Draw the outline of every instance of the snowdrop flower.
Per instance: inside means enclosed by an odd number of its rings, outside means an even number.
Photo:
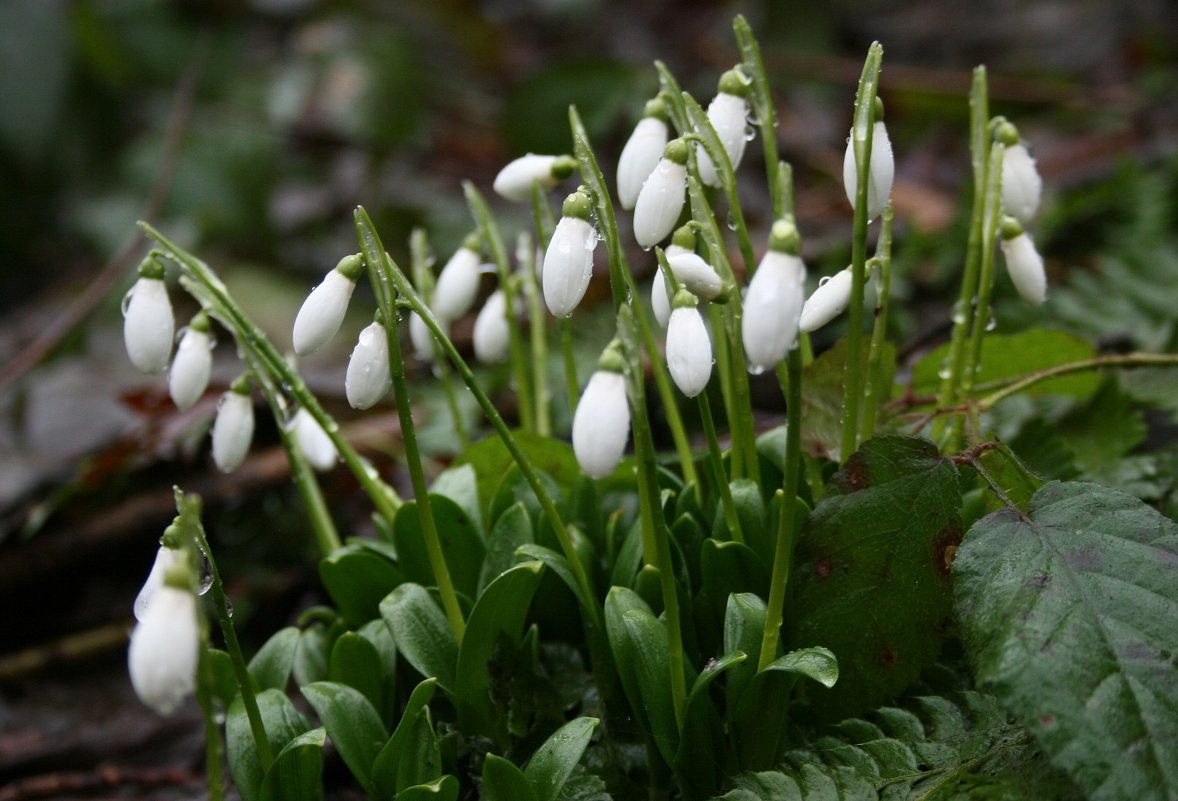
[[[803,332],[811,332],[825,325],[845,310],[849,304],[852,287],[852,271],[849,267],[832,276],[822,279],[814,293],[804,302],[798,325],[799,330]]]
[[[867,220],[871,221],[881,214],[888,202],[891,194],[894,177],[894,158],[889,136],[882,118],[882,103],[877,97],[875,120],[873,128],[867,191]],[[850,204],[854,209],[856,202],[858,179],[858,173],[854,153],[854,130],[847,144],[844,159],[844,187]]]
[[[164,281],[164,266],[156,259],[151,255],[140,265],[138,279],[124,300],[124,338],[126,350],[133,365],[144,373],[153,374],[162,372],[168,364],[174,336],[174,322],[172,309]]]
[[[477,359],[484,364],[502,363],[507,360],[510,340],[508,323],[506,315],[506,296],[501,288],[490,295],[475,320],[472,337],[473,350]]]
[[[682,288],[676,295],[667,330],[665,351],[669,372],[676,385],[685,396],[693,398],[703,391],[711,376],[713,360],[712,348],[708,332],[701,315],[696,306],[696,296]]]
[[[445,264],[438,277],[430,305],[431,311],[441,320],[450,322],[463,316],[473,305],[477,297],[481,278],[480,249],[478,234],[471,234]]]
[[[742,338],[750,371],[756,374],[772,368],[784,359],[789,349],[795,345],[804,297],[805,266],[798,254],[799,242],[797,230],[792,220],[784,219],[776,222],[772,229],[768,250],[758,266],[749,284],[743,307]]]
[[[574,416],[572,431],[573,447],[578,462],[584,472],[592,478],[601,478],[612,472],[622,458],[630,431],[630,411],[627,398],[625,377],[622,373],[624,362],[620,343],[615,340],[604,352],[579,401]]]
[[[307,355],[321,348],[334,336],[341,326],[350,299],[363,268],[363,259],[358,253],[343,258],[318,286],[314,288],[298,312],[293,329],[293,348],[298,355]]]
[[[591,198],[579,190],[566,198],[563,205],[562,216],[552,236],[545,254],[541,279],[545,304],[555,317],[569,317],[583,297],[593,272],[593,253],[598,241],[597,233],[589,219],[592,208]]]
[[[173,577],[178,571],[172,569],[146,609],[143,617],[132,632],[128,654],[128,668],[134,690],[142,702],[162,715],[171,714],[184,699],[194,691],[200,647],[200,628],[196,598],[190,589],[172,585]]]
[[[657,268],[652,286],[651,295],[652,310],[659,325],[666,329],[671,315],[671,306],[665,278],[660,264]],[[671,243],[665,251],[666,260],[669,260],[682,254],[694,252],[695,244],[695,235],[689,226],[683,226],[675,231]]]
[[[299,408],[292,421],[293,434],[298,447],[312,467],[319,472],[325,472],[334,467],[338,459],[338,453],[333,442],[321,425],[305,408]]]
[[[1032,240],[1015,218],[1007,217],[1002,221],[1000,246],[1004,255],[1008,273],[1018,293],[1026,300],[1035,305],[1040,305],[1046,300],[1047,282],[1044,263]]]
[[[667,261],[675,277],[688,291],[702,299],[710,301],[721,297],[724,288],[722,280],[714,268],[693,251],[689,251],[668,257]]]
[[[137,596],[133,606],[134,615],[137,621],[143,622],[149,605],[164,585],[166,573],[174,565],[184,563],[184,551],[166,546],[162,544],[158,549],[151,569],[145,582]]]
[[[1003,122],[996,133],[996,137],[1006,145],[1003,156],[1002,183],[1002,204],[1005,211],[1024,225],[1029,224],[1037,212],[1041,199],[1042,182],[1036,167],[1036,162],[1027,149],[1019,140],[1017,129],[1008,122]]]
[[[433,334],[422,317],[415,312],[411,312],[409,316],[409,336],[414,353],[419,360],[427,362],[433,361],[438,354],[438,347]],[[439,317],[435,314],[435,318],[442,329],[444,334],[449,335],[449,322]]]
[[[747,141],[748,117],[749,110],[747,96],[751,81],[740,69],[734,69],[725,72],[720,78],[718,92],[709,105],[707,115],[727,154],[734,170],[740,165]],[[708,153],[701,147],[697,157],[697,163],[700,180],[710,186],[720,186],[720,176]]]
[[[190,408],[203,394],[208,384],[212,362],[212,350],[213,344],[208,317],[201,311],[190,322],[182,337],[169,373],[169,393],[177,407],[182,410]]]
[[[641,187],[634,210],[633,227],[635,238],[640,246],[647,249],[659,243],[671,233],[684,205],[687,170],[688,146],[682,139],[675,139],[668,143],[661,159]]]
[[[658,164],[669,138],[669,130],[666,122],[667,112],[665,103],[660,97],[647,102],[643,117],[638,123],[622,150],[618,163],[617,176],[618,196],[622,209],[633,210],[642,185]]]
[[[212,430],[212,454],[215,463],[220,470],[226,473],[231,473],[243,462],[250,446],[254,430],[254,413],[248,378],[241,376],[234,382],[229,391],[222,395]]]
[[[350,357],[345,378],[345,389],[347,400],[352,408],[362,410],[370,408],[386,395],[391,386],[389,370],[387,331],[379,318],[360,332],[357,343]]]
[[[526,202],[531,198],[532,183],[538,183],[544,189],[551,189],[561,180],[571,175],[577,166],[576,160],[569,156],[538,155],[530,153],[507,164],[498,174],[493,183],[493,188],[496,193],[508,200],[516,202]]]

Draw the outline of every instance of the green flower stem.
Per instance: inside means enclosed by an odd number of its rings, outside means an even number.
[[[1112,354],[1050,367],[1021,377],[978,401],[976,406],[980,412],[988,411],[1004,400],[1043,381],[1069,374],[1107,367],[1178,366],[1178,354],[1157,354],[1136,352],[1127,354]]]
[[[729,422],[729,431],[733,446],[731,469],[734,479],[744,477],[745,469],[745,461],[738,457],[741,447],[737,444],[740,439],[738,435],[737,408],[734,404],[732,357],[729,340],[726,334],[726,323],[723,311],[716,304],[708,303],[706,311],[712,332],[717,332],[714,343],[715,370],[718,375],[724,412]],[[721,337],[720,332],[725,332]]]
[[[761,135],[767,179],[773,206],[773,219],[779,219],[793,210],[785,204],[790,196],[776,179],[778,174],[777,118],[770,87],[759,46],[749,24],[743,15],[737,15],[733,22],[733,27],[745,72],[752,80],[750,99]]]
[[[744,537],[723,464],[722,456],[706,390],[697,395],[700,414],[706,436],[712,470],[722,505],[726,521],[733,538],[737,542],[744,543]]]
[[[223,747],[219,724],[217,723],[213,700],[213,692],[214,678],[209,657],[209,647],[207,625],[202,622],[202,645],[198,666],[198,676],[195,693],[197,701],[201,709],[205,730],[207,781],[209,801],[224,801],[224,782],[222,770]]]
[[[775,658],[780,637],[785,594],[792,566],[796,530],[795,509],[801,461],[800,449],[801,415],[802,354],[796,348],[789,351],[787,358],[788,381],[786,385],[787,401],[787,425],[782,496],[769,598],[758,666],[758,671],[764,670]]]
[[[862,363],[861,342],[864,324],[864,295],[866,276],[868,213],[867,202],[876,96],[883,49],[876,41],[870,47],[860,80],[856,98],[852,136],[853,149],[857,172],[856,198],[852,238],[852,288],[849,306],[849,327],[847,337],[847,361],[845,371],[840,462],[848,459],[859,446],[859,407],[862,384]]]
[[[978,276],[981,259],[987,177],[989,107],[986,68],[979,65],[974,71],[969,99],[970,113],[970,148],[974,191],[966,258],[959,298],[954,309],[947,368],[938,392],[936,404],[937,408],[948,408],[960,402],[960,386],[966,355],[965,343],[974,315],[973,303],[978,291]],[[945,417],[937,417],[932,430],[934,440],[941,441],[948,421]]]
[[[880,400],[887,392],[889,388],[879,386],[879,368],[885,343],[890,292],[892,226],[894,215],[892,205],[889,201],[883,213],[876,260],[879,279],[879,289],[869,350],[862,424],[862,437],[866,440],[874,436],[878,417]]]
[[[780,161],[778,165],[775,183],[776,191],[780,196],[783,213],[778,215],[779,220],[784,215],[794,216],[795,210],[793,175],[792,168],[786,161]],[[811,340],[809,332],[799,332],[798,339],[802,354],[803,367],[809,365],[814,359]],[[784,386],[788,379],[781,377],[786,375],[783,367],[779,367],[778,374]]]
[[[571,318],[562,318],[557,321],[561,337],[561,347],[564,371],[565,385],[569,408],[570,417],[576,408],[580,393],[576,359],[574,349],[574,335]]]
[[[536,424],[536,432],[542,436],[552,435],[551,414],[551,392],[548,381],[547,358],[548,349],[547,344],[546,308],[541,296],[540,286],[537,277],[535,253],[531,238],[526,232],[520,232],[516,251],[522,255],[522,281],[530,319],[529,331]]]
[[[174,243],[146,222],[140,222],[139,226],[147,235],[156,241],[185,274],[181,282],[185,289],[197,299],[205,309],[233,332],[239,347],[253,354],[256,360],[291,397],[314,417],[332,441],[345,464],[354,475],[381,515],[390,523],[403,502],[394,489],[381,480],[375,468],[354,449],[340,433],[338,424],[322,407],[297,372],[293,370],[265,335],[233,300],[222,282],[205,263]]]
[[[406,461],[412,484],[425,546],[446,616],[458,643],[462,642],[465,630],[465,621],[445,558],[432,509],[432,505],[423,469],[412,416],[411,403],[397,325],[385,325],[390,372],[405,451]],[[399,319],[396,304],[397,289],[391,276],[391,261],[374,229],[360,225],[357,220],[357,236],[382,315],[387,322]]]
[[[182,539],[190,539],[207,560],[212,580],[210,589],[218,619],[250,726],[255,746],[263,774],[269,770],[274,760],[255,695],[254,684],[236,636],[222,579],[215,559],[206,537],[201,520],[201,500],[199,496],[186,494],[177,488],[175,494],[178,515],[174,524],[180,529]]]
[[[528,364],[523,351],[523,341],[516,309],[516,285],[511,279],[511,270],[499,228],[482,195],[470,181],[463,181],[463,188],[467,201],[484,243],[496,267],[500,285],[505,297],[505,314],[508,321],[510,360],[517,398],[521,428],[526,431],[536,431]]]
[[[608,251],[608,259],[615,310],[632,300],[632,306],[644,349],[650,357],[651,370],[673,440],[683,477],[685,482],[699,481],[690,444],[665,363],[661,360],[645,304],[641,303],[638,287],[628,267],[618,231],[615,214],[609,190],[592,149],[591,144],[575,106],[570,106],[569,113],[575,154],[580,164],[582,176],[592,190],[599,226],[602,230]]]
[[[421,228],[413,228],[410,238],[411,265],[415,284],[424,296],[429,297],[433,294],[435,283],[431,267],[432,258],[426,232]],[[469,443],[469,439],[449,369],[444,360],[436,360],[435,365],[446,399],[460,450],[465,450]]]

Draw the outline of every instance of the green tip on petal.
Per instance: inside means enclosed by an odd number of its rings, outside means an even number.
[[[550,172],[553,177],[559,180],[569,177],[578,167],[578,162],[573,156],[567,155],[561,155],[554,160],[550,169]]]
[[[562,216],[576,218],[586,220],[590,219],[593,204],[587,193],[581,190],[579,190],[567,196],[562,206]]]
[[[723,73],[720,78],[718,84],[718,92],[739,97],[747,97],[751,86],[752,81],[743,71],[738,68],[734,68]]]
[[[1020,138],[1018,130],[1016,126],[1003,118],[995,127],[994,132],[994,139],[1005,146],[1010,147],[1020,143]]]
[[[800,254],[800,235],[791,215],[776,221],[772,227],[769,240],[769,250],[795,255]]]
[[[696,296],[688,290],[680,288],[676,293],[672,301],[672,309],[685,308],[695,308],[698,304],[698,300]]]
[[[883,121],[885,112],[883,101],[878,95],[874,98],[873,113],[873,121]]]
[[[335,270],[354,283],[358,280],[364,268],[364,264],[363,257],[359,254],[352,254],[341,259],[335,268]]]
[[[480,234],[477,232],[472,232],[465,237],[461,247],[472,251],[479,254],[481,251],[482,240]]]
[[[210,321],[205,311],[201,311],[192,317],[189,323],[189,329],[206,334],[211,331],[211,326]]]
[[[600,356],[597,364],[597,368],[604,371],[618,373],[624,373],[627,365],[623,342],[619,339],[615,337],[605,349]]]
[[[669,114],[667,104],[661,94],[646,102],[644,109],[643,118],[655,118],[663,121],[667,121]]]
[[[689,152],[688,144],[681,138],[671,140],[666,146],[662,157],[677,164],[684,165],[687,163]]]
[[[252,382],[249,374],[242,374],[235,379],[230,386],[230,391],[242,395],[247,396],[251,394],[252,388]]]
[[[1000,232],[1003,240],[1011,240],[1024,233],[1024,229],[1020,222],[1012,216],[1007,215],[1003,217],[1000,226]]]
[[[146,256],[138,268],[138,275],[142,278],[158,280],[163,280],[165,273],[165,268],[163,264],[156,256],[154,251]]]
[[[685,225],[675,230],[672,239],[672,244],[683,248],[689,251],[694,251],[696,244],[696,235],[690,225]]]

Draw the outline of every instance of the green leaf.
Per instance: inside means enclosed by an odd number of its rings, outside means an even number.
[[[809,455],[836,459],[840,448],[842,409],[844,392],[843,387],[847,347],[846,339],[842,338],[808,365],[803,370],[801,448]],[[891,343],[885,343],[874,380],[876,386],[887,388],[892,386],[895,367],[895,351]],[[863,363],[866,364],[870,343],[865,339],[862,343]],[[880,401],[888,397],[885,391]]]
[[[769,570],[758,556],[746,545],[732,541],[720,541],[709,539],[704,541],[700,554],[701,562],[701,590],[696,602],[696,614],[699,619],[698,627],[705,648],[714,653],[715,646],[706,639],[715,640],[722,627],[729,597],[734,593],[748,592],[763,597],[767,597],[769,588]]]
[[[473,598],[477,591],[479,575],[485,552],[485,546],[476,526],[461,508],[448,498],[430,494],[430,504],[444,557],[456,590]],[[427,586],[435,585],[436,581],[426,548],[416,501],[408,501],[401,506],[394,520],[394,541],[400,564],[407,580]]]
[[[232,661],[227,652],[214,648],[206,648],[203,657],[209,660],[213,679],[213,690],[215,697],[227,708],[237,695],[239,690]]]
[[[591,717],[579,717],[564,725],[554,733],[538,748],[529,761],[524,771],[525,776],[532,786],[539,801],[556,801],[565,783],[580,760],[599,721]]]
[[[978,677],[1029,727],[1053,763],[1068,773],[1091,799],[1169,799],[1178,796],[1178,673],[1173,665],[1178,646],[1178,525],[1131,496],[1095,484],[1052,482],[1037,492],[1026,515],[1009,509],[987,516],[972,527],[957,553],[955,595],[968,654]]]
[[[329,645],[326,627],[322,625],[312,625],[300,632],[293,668],[296,682],[300,686],[327,678],[329,651]]]
[[[829,482],[823,499],[812,512],[798,542],[793,571],[794,600],[787,617],[789,649],[822,645],[836,653],[843,679],[838,686],[811,699],[823,718],[833,720],[872,708],[906,688],[937,657],[951,617],[950,570],[953,553],[961,538],[959,481],[956,467],[925,440],[889,435],[868,441]]]
[[[418,778],[420,757],[421,735],[425,735],[426,745],[436,751],[437,745],[427,718],[424,714],[437,686],[436,678],[428,678],[418,684],[411,694],[401,718],[392,736],[374,760],[372,770],[373,780],[383,797],[392,797],[403,787],[429,780],[431,776],[425,775]]]
[[[323,751],[326,735],[324,728],[315,728],[291,740],[277,755],[273,764],[263,780],[260,792],[260,801],[320,801],[323,797],[322,773],[323,763]]]
[[[472,464],[463,464],[447,469],[437,476],[430,488],[430,494],[444,496],[459,506],[480,532],[484,531],[481,509],[479,500],[477,475]]]
[[[486,556],[481,567],[479,582],[480,594],[491,581],[518,561],[516,557],[517,548],[534,542],[531,519],[523,502],[518,502],[513,505],[497,519],[488,539]]]
[[[623,689],[637,723],[644,731],[649,731],[650,725],[638,686],[636,657],[635,650],[631,645],[624,621],[624,614],[635,609],[651,615],[650,606],[635,591],[619,586],[613,586],[608,592],[604,606],[604,614],[607,637]]]
[[[633,668],[639,695],[650,725],[650,731],[660,752],[668,764],[672,764],[679,742],[679,736],[670,687],[670,670],[667,633],[664,624],[640,607],[622,613],[624,658]],[[622,662],[623,656],[617,656],[617,662]]]
[[[536,793],[528,779],[521,770],[509,761],[493,754],[487,754],[484,761],[482,776],[484,789],[490,801],[539,801]]]
[[[750,593],[733,593],[729,597],[726,609],[723,636],[723,651],[727,653],[742,652],[748,654],[748,659],[729,668],[726,683],[727,710],[733,716],[748,684],[756,673],[763,639],[764,624],[767,610],[766,603],[757,595]]]
[[[375,650],[379,664],[379,678],[383,703],[378,709],[386,726],[391,726],[398,711],[396,691],[397,661],[396,647],[389,630],[382,619],[370,621],[356,632],[371,644]]]
[[[533,544],[526,544],[516,549],[516,559],[521,557],[542,562],[549,569],[571,590],[583,608],[594,600],[585,598],[566,558],[552,549]]]
[[[443,612],[423,586],[406,583],[391,592],[380,605],[380,612],[392,635],[399,653],[425,678],[436,677],[440,686],[449,692],[454,688],[458,651],[458,645]]]
[[[354,625],[358,626],[378,615],[380,601],[405,580],[401,570],[391,560],[371,549],[355,543],[349,543],[336,550],[319,562],[319,575],[325,589],[340,613]]]
[[[529,561],[512,567],[490,583],[475,605],[468,619],[466,633],[459,649],[454,693],[459,719],[466,734],[485,734],[500,742],[507,741],[504,710],[497,708],[492,697],[491,658],[499,637],[505,635],[516,644],[522,636],[524,622],[544,566],[540,561]]]
[[[730,490],[746,545],[763,560],[772,560],[772,553],[770,528],[767,519],[767,509],[759,484],[748,479],[738,479],[730,483]],[[721,542],[733,539],[726,522],[722,508],[718,506],[713,520],[711,538]]]
[[[455,459],[452,468],[469,464],[476,472],[479,502],[487,525],[493,525],[495,521],[487,514],[496,490],[510,468],[514,466],[514,459],[498,437],[491,436],[473,445]],[[565,442],[523,431],[514,431],[513,437],[521,452],[533,467],[549,476],[562,486],[571,486],[581,473],[570,445]],[[562,119],[567,109],[567,98],[562,107]]]
[[[1117,461],[1143,442],[1146,436],[1146,426],[1141,411],[1135,407],[1131,399],[1120,391],[1115,378],[1103,382],[1088,403],[1065,416],[1058,424],[1059,435],[1074,457],[1077,465],[1087,478],[1104,479],[1106,475],[1115,473]]]
[[[250,661],[248,667],[250,673],[260,689],[271,689],[284,690],[289,680],[293,666],[298,645],[300,632],[296,627],[288,627],[278,631],[264,644]]]
[[[228,708],[225,723],[227,757],[234,782],[243,801],[253,801],[260,798],[262,784],[264,776],[262,766],[257,754],[249,721],[240,695]],[[269,689],[256,694],[257,702],[267,740],[273,753],[278,753],[290,742],[309,728],[305,719],[294,707],[289,698],[279,690]]]
[[[345,632],[336,640],[331,653],[328,675],[331,682],[346,685],[356,690],[369,701],[373,708],[378,711],[384,708],[381,659],[374,645],[366,638],[355,632]]]
[[[397,796],[397,801],[457,801],[460,788],[459,783],[455,777],[450,775],[445,775],[427,784],[421,784],[405,788]]]
[[[345,685],[332,682],[318,682],[301,688],[303,695],[315,710],[348,768],[369,794],[376,789],[372,779],[372,765],[389,737],[376,709],[359,691]]]
[[[674,769],[687,795],[701,798],[710,797],[718,791],[725,777],[722,769],[726,751],[721,718],[708,693],[709,686],[721,673],[748,660],[744,652],[734,652],[707,663],[690,690],[685,706],[684,721],[680,734],[680,744],[675,758]]]

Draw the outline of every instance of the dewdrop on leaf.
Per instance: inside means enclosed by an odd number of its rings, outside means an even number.
[[[713,353],[707,328],[697,307],[695,296],[683,288],[677,293],[667,329],[665,353],[669,372],[676,385],[687,398],[694,398],[705,389],[712,373]]]
[[[213,342],[210,333],[210,325],[207,317],[202,311],[191,320],[181,339],[169,372],[169,393],[177,407],[182,410],[190,408],[203,394],[207,387],[211,371]]]
[[[798,253],[799,244],[797,230],[792,221],[780,220],[773,226],[768,250],[759,265],[748,287],[743,306],[742,337],[746,357],[751,371],[758,373],[772,368],[784,359],[789,349],[795,345],[804,299],[804,284],[806,269]]]
[[[248,380],[243,376],[236,380],[229,391],[222,395],[212,430],[212,454],[215,463],[220,470],[226,473],[231,473],[243,462],[248,452],[254,431],[254,410]]]
[[[293,419],[292,426],[296,443],[312,468],[320,472],[325,472],[334,467],[338,459],[338,453],[333,442],[321,425],[305,408],[299,408]]]
[[[473,349],[476,357],[481,363],[488,364],[502,363],[508,359],[510,334],[506,313],[506,296],[502,290],[496,290],[488,298],[475,320],[472,336]]]
[[[746,98],[751,82],[740,69],[726,71],[720,78],[718,92],[708,106],[707,115],[727,154],[734,170],[740,165],[748,138],[747,134],[749,106]],[[720,186],[720,175],[707,152],[701,147],[697,155],[697,163],[700,180],[710,186]]]
[[[622,372],[624,364],[620,343],[615,341],[603,354],[582,395],[575,411],[572,430],[574,452],[581,469],[592,478],[601,478],[612,472],[621,460],[630,432],[630,411],[626,390],[626,381]]]
[[[633,229],[636,240],[641,247],[650,248],[662,241],[670,234],[684,207],[687,170],[688,146],[682,139],[675,139],[668,143],[658,164],[643,184],[638,196],[634,210]]]
[[[666,104],[658,97],[646,103],[645,115],[638,123],[622,150],[617,167],[617,184],[619,203],[624,210],[632,210],[636,204],[642,185],[658,164],[669,138],[669,131],[666,121]]]
[[[356,409],[363,410],[370,408],[383,398],[391,387],[389,368],[387,331],[379,318],[361,331],[348,363],[345,379],[345,391],[349,405]]]
[[[1004,255],[1008,274],[1021,297],[1035,305],[1041,305],[1046,299],[1047,281],[1044,263],[1032,240],[1015,218],[1007,217],[1002,221],[1000,246]]]
[[[164,280],[164,267],[154,257],[150,256],[139,266],[139,277],[127,296],[124,307],[124,342],[130,360],[134,366],[144,373],[153,374],[162,372],[168,364],[174,337],[174,321],[172,309]]]
[[[569,156],[538,155],[529,153],[508,163],[498,174],[493,183],[493,190],[505,199],[515,202],[526,202],[530,199],[533,183],[537,183],[545,190],[553,188],[557,182],[571,175],[577,166],[576,161]]]
[[[825,325],[845,310],[850,302],[852,286],[852,270],[847,268],[824,280],[804,303],[797,328],[802,332],[812,332]]]
[[[877,100],[877,112],[872,131],[872,144],[870,156],[867,189],[867,221],[873,220],[882,213],[890,198],[894,179],[894,157],[886,127],[882,119],[882,104]],[[844,159],[844,187],[851,206],[855,207],[858,188],[858,174],[854,152],[854,140],[853,135],[848,141]]]
[[[541,280],[545,303],[552,314],[559,318],[570,316],[585,294],[593,272],[593,253],[598,241],[597,233],[589,219],[592,207],[589,197],[579,190],[571,194],[564,201],[561,218],[551,238],[545,254]]]
[[[343,258],[318,286],[314,288],[298,312],[293,329],[293,348],[299,356],[310,354],[321,348],[337,333],[342,323],[351,297],[363,267],[361,255],[355,254]]]

